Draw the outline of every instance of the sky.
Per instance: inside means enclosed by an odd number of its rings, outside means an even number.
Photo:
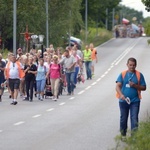
[[[145,10],[145,6],[144,5],[141,1],[142,0],[122,0],[121,4],[122,4],[128,7],[133,8],[136,10],[144,12],[143,13],[143,17],[145,18],[146,17],[150,17],[150,12],[148,12]]]

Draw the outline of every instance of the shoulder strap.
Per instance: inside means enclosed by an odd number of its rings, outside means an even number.
[[[138,79],[138,85],[140,82],[140,75],[141,75],[139,71],[136,70],[135,74],[136,72],[137,81]],[[122,78],[124,79],[125,76],[127,72],[127,71],[128,70],[122,72]]]
[[[122,75],[123,80],[127,72],[127,70],[126,70],[121,73]]]
[[[136,74],[138,82],[139,85],[140,83],[141,73],[140,72],[136,70]]]

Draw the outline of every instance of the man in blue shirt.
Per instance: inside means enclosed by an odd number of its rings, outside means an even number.
[[[127,64],[128,70],[125,71],[121,73],[118,77],[116,81],[116,86],[117,96],[119,100],[120,112],[120,131],[123,138],[126,136],[127,129],[127,125],[129,112],[130,112],[131,126],[131,131],[133,131],[137,129],[138,127],[138,116],[139,112],[141,95],[140,92],[146,90],[146,85],[145,80],[143,74],[135,70],[137,63],[136,59],[134,58],[129,58],[127,62]],[[128,103],[127,99],[128,97],[129,101]]]

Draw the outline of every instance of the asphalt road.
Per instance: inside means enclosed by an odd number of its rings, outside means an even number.
[[[115,136],[119,134],[119,112],[118,101],[115,96],[115,81],[120,72],[126,69],[126,62],[129,57],[135,57],[138,62],[137,70],[141,71],[144,75],[147,83],[147,91],[143,92],[143,97],[140,112],[140,121],[145,119],[145,118],[149,112],[150,102],[149,97],[150,87],[149,89],[150,81],[149,76],[150,52],[150,48],[147,43],[147,37],[139,38],[113,39],[107,43],[98,47],[97,48],[99,61],[96,65],[95,76],[93,80],[87,80],[84,84],[82,83],[78,85],[73,96],[67,96],[65,91],[57,102],[52,101],[51,99],[47,99],[42,102],[35,98],[32,103],[23,101],[18,97],[18,105],[14,106],[10,105],[10,100],[7,93],[4,93],[3,100],[0,104],[0,150],[107,150],[115,147]]]

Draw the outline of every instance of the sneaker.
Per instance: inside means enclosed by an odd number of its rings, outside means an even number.
[[[26,97],[22,100],[26,101],[29,101],[29,98]]]
[[[56,101],[57,101],[57,97],[56,99],[55,97],[51,100]]]
[[[10,104],[13,105],[17,105],[18,102],[16,101],[14,101]]]
[[[55,100],[58,98],[54,97],[52,99],[53,101],[57,101]]]
[[[30,102],[34,101],[32,100],[34,99],[29,99]]]
[[[122,136],[121,139],[121,141],[126,142],[127,140],[126,136]]]

